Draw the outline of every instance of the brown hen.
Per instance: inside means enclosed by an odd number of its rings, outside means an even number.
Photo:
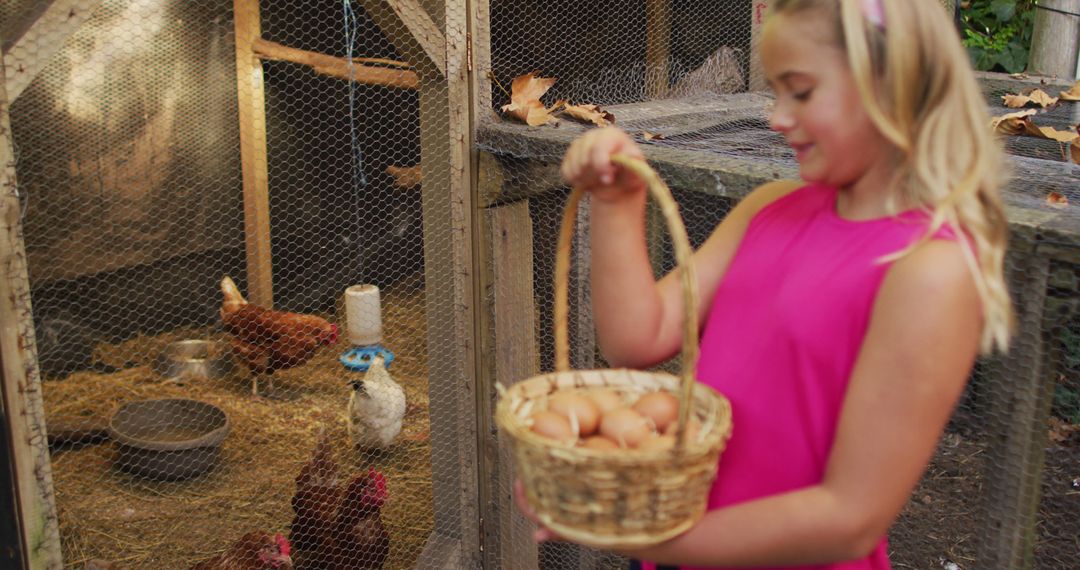
[[[390,537],[381,520],[381,508],[387,497],[386,480],[382,474],[371,468],[365,473],[354,475],[343,491],[338,488],[338,467],[331,454],[329,438],[324,431],[319,437],[312,459],[302,467],[297,479],[297,491],[292,501],[295,516],[292,524],[290,537],[299,554],[298,567],[302,569],[321,570],[376,570],[382,568],[390,552]]]
[[[253,374],[252,395],[258,395],[258,377],[266,374],[271,393],[273,388],[270,378],[274,371],[300,366],[310,360],[320,346],[335,343],[338,337],[338,326],[316,316],[268,309],[248,303],[230,277],[226,276],[220,281],[223,298],[220,314],[225,331],[231,335],[234,354],[246,364]]]
[[[294,567],[290,554],[290,545],[287,539],[280,534],[271,535],[264,532],[249,532],[231,545],[221,554],[213,558],[201,562],[194,565],[190,570],[290,570]]]

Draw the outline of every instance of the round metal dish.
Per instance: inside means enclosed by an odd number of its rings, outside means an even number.
[[[230,348],[224,343],[205,340],[184,340],[171,343],[159,354],[155,362],[155,371],[166,378],[177,379],[196,377],[215,379],[221,378],[232,372],[234,365]]]
[[[219,458],[221,445],[230,428],[230,423],[224,411],[208,403],[186,399],[160,399],[130,402],[120,407],[111,418],[108,427],[110,436],[117,444],[116,467],[125,472],[157,480],[179,480],[201,475],[215,466]]]

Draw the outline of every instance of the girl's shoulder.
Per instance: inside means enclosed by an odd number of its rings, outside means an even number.
[[[788,180],[774,180],[763,184],[757,187],[741,201],[739,205],[747,219],[752,219],[761,211],[774,205],[797,199],[813,191],[814,186],[798,180]]]

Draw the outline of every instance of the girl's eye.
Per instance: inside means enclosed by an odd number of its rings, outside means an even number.
[[[799,101],[805,101],[809,99],[812,92],[812,90],[803,91],[792,94],[794,98]]]

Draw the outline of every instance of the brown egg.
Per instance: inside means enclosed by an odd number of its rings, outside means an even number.
[[[614,410],[624,407],[625,405],[621,397],[615,391],[606,390],[596,390],[588,392],[588,396],[596,405],[602,415]]]
[[[686,442],[691,442],[695,441],[700,433],[701,425],[697,419],[691,418],[688,423],[686,437]],[[675,438],[678,422],[672,422],[663,433],[666,435],[670,435]]]
[[[650,418],[654,423],[658,431],[662,432],[673,422],[677,419],[679,403],[675,396],[665,391],[658,391],[648,393],[642,396],[633,404],[632,408],[644,416]]]
[[[623,447],[635,447],[652,433],[650,421],[639,413],[629,408],[621,408],[607,413],[602,416],[600,428],[600,433],[618,443]]]
[[[673,435],[660,435],[652,434],[638,445],[638,449],[643,450],[666,450],[674,447],[675,439]]]
[[[540,435],[561,442],[568,443],[572,442],[576,439],[569,422],[566,418],[554,412],[548,411],[539,411],[534,413],[530,417],[532,423],[531,430]]]
[[[573,392],[559,392],[550,397],[548,403],[548,410],[559,414],[569,420],[572,429],[576,422],[579,429],[579,438],[594,434],[600,422],[600,412],[596,405],[586,396]]]
[[[585,448],[597,450],[618,450],[620,447],[616,442],[606,437],[597,435],[595,436],[589,437],[583,440],[581,446]]]

